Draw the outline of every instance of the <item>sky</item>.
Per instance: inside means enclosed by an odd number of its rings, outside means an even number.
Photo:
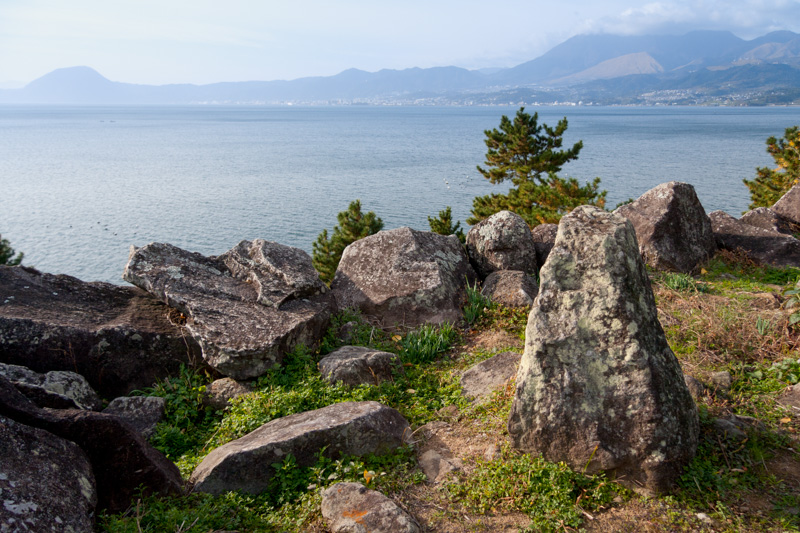
[[[454,65],[465,68],[511,67],[535,58],[574,35],[589,33],[638,34],[682,34],[692,30],[727,30],[746,40],[777,30],[800,32],[800,0],[662,0],[654,2],[625,0],[495,0],[133,0],[0,0],[0,82],[27,83],[57,68],[83,65],[91,67],[113,81],[147,84],[189,83],[202,84],[224,81],[274,80],[333,75],[352,67],[368,71]]]

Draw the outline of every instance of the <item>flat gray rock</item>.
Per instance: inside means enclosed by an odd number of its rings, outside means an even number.
[[[106,397],[122,396],[133,390],[151,386],[157,381],[179,372],[181,363],[187,365],[201,356],[199,348],[180,326],[170,321],[171,309],[140,289],[103,283],[87,283],[71,276],[46,274],[31,268],[0,266],[0,362],[23,366],[40,373],[52,371],[71,371],[82,375],[97,392]]]
[[[696,452],[699,432],[698,413],[683,378],[681,367],[669,347],[658,319],[654,298],[632,224],[623,217],[588,206],[580,206],[561,219],[556,243],[540,274],[540,293],[528,319],[525,350],[516,378],[516,390],[507,427],[514,447],[527,453],[540,454],[551,462],[563,461],[577,471],[606,472],[631,488],[647,493],[667,492]]]
[[[342,454],[357,456],[387,453],[404,444],[404,439],[410,437],[409,424],[398,411],[375,402],[343,402],[317,410],[296,414],[269,422],[247,435],[213,450],[192,473],[190,480],[194,485],[194,491],[215,494],[239,490],[255,495],[270,489],[275,470],[272,465],[283,461],[289,454],[293,455],[298,465],[304,467],[313,465],[319,452],[324,449],[327,456],[336,457]]]
[[[217,410],[225,410],[229,405],[230,400],[253,392],[253,387],[245,382],[237,381],[231,378],[223,378],[214,381],[207,386],[203,398],[203,403]]]
[[[99,410],[102,406],[102,402],[97,394],[83,377],[73,372],[63,371],[53,371],[42,374],[33,371],[25,367],[0,363],[0,374],[10,381],[24,394],[35,403],[41,407]]]
[[[323,491],[321,510],[323,516],[328,522],[331,533],[416,533],[422,531],[416,521],[393,501],[380,493],[369,489],[358,483],[338,483]]]
[[[536,226],[531,229],[531,233],[533,238],[536,251],[537,261],[540,269],[545,262],[555,242],[558,226],[557,224],[547,223],[549,224],[541,224]]]
[[[760,207],[744,213],[739,220],[749,225],[775,232],[791,235],[800,231],[800,226],[779,214],[772,209],[764,207]]]
[[[535,274],[538,270],[536,250],[530,228],[521,216],[509,211],[501,211],[479,222],[471,228],[466,237],[466,246],[470,260],[478,275],[481,279],[485,279],[490,273],[500,270],[516,270],[525,272],[529,274]]]
[[[117,397],[101,412],[122,418],[132,426],[147,440],[154,434],[157,424],[163,420],[166,412],[166,401],[163,397],[132,396],[130,397]]]
[[[345,346],[330,353],[319,361],[318,366],[320,372],[325,379],[332,383],[340,381],[347,385],[355,386],[363,384],[376,385],[383,381],[392,380],[395,373],[402,373],[403,367],[398,355],[361,346]]]
[[[476,399],[484,399],[490,397],[492,393],[516,376],[518,366],[522,355],[514,352],[503,352],[477,364],[465,371],[461,378],[462,395]]]
[[[149,292],[168,305],[179,310],[187,316],[186,327],[202,349],[203,359],[223,374],[239,380],[257,377],[282,360],[283,356],[299,344],[314,346],[323,335],[331,314],[332,302],[319,278],[311,279],[307,267],[311,265],[311,258],[302,251],[274,243],[257,240],[252,242],[244,241],[221,257],[207,257],[166,244],[154,243],[132,250],[122,278]],[[278,269],[294,261],[307,264],[294,267],[285,274]]]
[[[640,251],[646,263],[654,269],[684,272],[690,272],[699,264],[710,258],[717,249],[710,221],[698,199],[693,186],[689,184],[674,181],[658,185],[633,202],[622,206],[614,211],[631,221],[635,229]]]
[[[492,273],[485,279],[480,293],[494,302],[509,307],[531,307],[538,293],[538,285],[532,276],[522,271],[506,270],[499,270]]]
[[[437,324],[459,322],[462,318],[462,305],[466,298],[466,284],[475,282],[475,274],[457,236],[418,231],[407,228],[399,228],[392,230],[379,232],[350,244],[344,251],[331,287],[339,308],[352,307],[386,327],[414,328],[427,323]]]
[[[791,189],[784,194],[772,207],[772,210],[789,221],[796,225],[800,225],[800,185],[794,185]]]
[[[722,211],[715,211],[709,214],[711,220],[714,233],[719,248],[731,250],[741,249],[752,259],[758,262],[780,267],[793,266],[800,266],[800,242],[795,237],[778,232],[750,225]]]

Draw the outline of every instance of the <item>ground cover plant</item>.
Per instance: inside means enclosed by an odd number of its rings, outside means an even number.
[[[474,287],[464,311],[472,307],[471,321],[442,327],[427,326],[403,335],[379,329],[351,310],[338,314],[318,350],[299,349],[288,356],[284,364],[254,381],[255,393],[234,400],[223,413],[202,407],[202,393],[211,376],[191,369],[144,392],[166,397],[169,409],[152,442],[178,464],[186,477],[212,448],[239,437],[277,417],[344,401],[375,400],[398,409],[413,425],[415,444],[385,457],[319,457],[316,465],[300,469],[291,457],[276,465],[276,489],[258,496],[232,493],[217,497],[198,494],[173,498],[142,497],[127,513],[99,516],[98,529],[112,532],[327,531],[319,510],[322,489],[338,481],[357,481],[379,490],[413,512],[426,531],[458,532],[465,531],[800,531],[800,412],[783,404],[787,389],[800,379],[800,327],[789,320],[794,309],[787,306],[800,271],[760,266],[726,251],[701,266],[695,276],[651,272],[660,319],[670,344],[686,372],[706,385],[697,400],[701,416],[701,444],[672,494],[643,499],[603,476],[588,476],[537,457],[517,453],[507,445],[506,421],[514,391],[513,378],[483,403],[473,403],[461,396],[459,380],[463,370],[500,352],[523,350],[527,311],[504,308],[479,299]],[[315,367],[319,358],[347,342],[400,353],[405,372],[379,385],[348,388],[324,382]],[[416,459],[438,438],[463,462],[463,468],[441,484],[429,484]],[[436,425],[442,429],[432,437],[428,429]]]

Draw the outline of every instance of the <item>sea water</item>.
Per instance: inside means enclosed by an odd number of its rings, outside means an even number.
[[[492,185],[474,168],[485,163],[484,130],[498,126],[501,116],[515,114],[513,107],[398,107],[116,106],[112,107],[0,106],[0,234],[25,255],[24,263],[50,273],[66,273],[88,281],[120,282],[130,246],[162,241],[209,255],[222,253],[244,239],[264,238],[311,251],[312,243],[323,229],[332,230],[338,214],[355,198],[383,219],[386,229],[404,226],[428,230],[427,218],[450,205],[463,226],[475,196],[508,190],[509,185]],[[584,147],[578,160],[566,165],[561,174],[585,182],[600,176],[602,189],[608,190],[607,206],[636,197],[659,183],[674,180],[692,183],[707,211],[722,209],[736,216],[748,208],[749,194],[741,179],[755,177],[755,167],[774,164],[764,148],[766,138],[800,122],[800,108],[624,107],[528,107],[550,126],[567,116],[566,147],[582,139]]]

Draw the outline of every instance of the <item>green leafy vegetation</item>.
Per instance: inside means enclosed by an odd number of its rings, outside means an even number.
[[[448,350],[458,338],[458,331],[450,324],[446,323],[440,326],[426,324],[414,331],[409,332],[401,341],[401,348],[400,355],[402,362],[416,364],[429,363]]]
[[[779,139],[773,136],[769,137],[766,142],[767,146],[767,151],[774,159],[776,168],[761,167],[756,169],[757,176],[754,180],[743,180],[750,191],[751,199],[750,210],[759,207],[771,207],[793,186],[800,182],[800,131],[797,125],[786,129],[783,137]]]
[[[558,176],[562,166],[568,162],[576,159],[583,145],[580,141],[569,148],[563,149],[563,135],[567,128],[567,118],[561,119],[555,128],[538,122],[538,113],[527,114],[522,106],[517,112],[512,122],[506,115],[502,116],[499,129],[486,130],[486,169],[478,166],[478,171],[494,185],[508,180],[515,186],[506,194],[498,194],[476,197],[473,202],[472,216],[467,220],[467,224],[474,224],[502,210],[507,210],[517,213],[532,227],[539,224],[557,222],[564,214],[581,205],[595,205],[602,208],[605,204],[605,191],[599,191],[599,177],[584,186],[573,178],[562,178]]]
[[[329,284],[332,282],[343,252],[348,245],[358,240],[381,231],[383,227],[383,221],[373,212],[362,213],[361,200],[355,200],[349,204],[348,209],[337,214],[338,225],[333,228],[330,238],[327,229],[323,230],[312,246],[312,263],[319,273],[322,280]]]
[[[439,212],[437,217],[428,217],[428,223],[431,231],[438,234],[445,235],[456,235],[461,242],[465,242],[466,236],[461,226],[459,221],[457,221],[453,224],[451,207],[447,205],[446,209]]]
[[[21,252],[15,255],[15,250],[11,246],[9,241],[0,235],[0,265],[16,266],[21,264],[24,254]]]
[[[467,284],[467,302],[463,310],[465,322],[469,325],[473,324],[483,316],[485,311],[492,306],[492,302],[482,294],[476,282],[474,285]]]

